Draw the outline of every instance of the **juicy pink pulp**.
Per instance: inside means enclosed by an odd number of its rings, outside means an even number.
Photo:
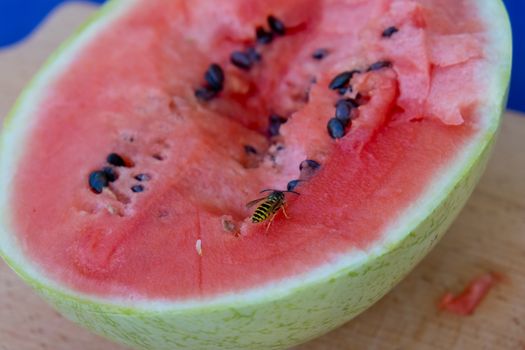
[[[52,277],[79,291],[106,296],[182,299],[202,297],[254,287],[303,273],[350,251],[365,249],[380,238],[380,234],[440,173],[476,132],[479,88],[475,78],[483,58],[483,29],[473,16],[474,0],[368,1],[226,1],[219,6],[210,1],[155,1],[141,2],[91,41],[48,89],[24,144],[24,155],[19,164],[12,194],[15,229],[26,253]],[[343,139],[332,140],[326,130],[326,122],[333,116],[337,93],[327,88],[331,79],[343,70],[361,69],[386,58],[394,67],[359,75],[352,80],[353,87],[370,99],[359,108],[359,116]],[[302,195],[289,198],[288,220],[279,214],[266,234],[264,225],[251,224],[245,203],[260,196],[258,192],[265,188],[285,189],[287,182],[299,177],[299,163],[305,159],[316,159],[322,166],[316,175],[296,188]],[[260,48],[263,60],[246,73],[229,63],[229,54],[253,44],[256,26],[264,24],[269,13],[284,21],[288,34]],[[134,167],[117,169],[120,177],[100,194],[94,194],[87,184],[88,173],[105,165],[105,156],[114,151],[131,159]],[[224,91],[209,103],[196,100],[194,90],[203,83],[202,74],[213,61],[222,65],[226,74]],[[264,134],[270,112],[290,117],[276,141],[284,147],[277,151]],[[251,145],[267,156],[255,167],[248,166],[244,145]],[[139,173],[151,174],[143,193],[133,193],[130,189]],[[322,61],[313,60],[310,54],[320,47],[330,52]],[[242,235],[225,230],[224,220],[230,216]],[[390,38],[382,38],[381,32],[392,25],[400,30]],[[202,254],[195,247],[200,239]]]

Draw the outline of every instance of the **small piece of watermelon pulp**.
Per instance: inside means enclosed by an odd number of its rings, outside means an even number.
[[[462,292],[457,295],[448,292],[440,299],[439,308],[458,315],[467,316],[473,314],[479,305],[488,293],[502,278],[501,276],[492,272],[490,272],[477,277],[468,284]]]

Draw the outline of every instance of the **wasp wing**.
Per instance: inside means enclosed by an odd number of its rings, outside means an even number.
[[[266,199],[268,197],[266,196],[264,197],[262,197],[249,202],[246,205],[246,207],[249,208]]]

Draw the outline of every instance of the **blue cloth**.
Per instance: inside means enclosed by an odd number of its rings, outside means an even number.
[[[55,8],[66,0],[0,0],[0,48],[14,44],[23,39],[31,33],[54,8]],[[82,0],[85,2],[89,2],[97,4],[102,4],[106,0]]]
[[[510,93],[509,94],[509,108],[515,109],[520,111],[525,112],[525,66],[520,64],[520,62],[525,62],[525,40],[522,39],[525,37],[525,22],[523,19],[523,15],[525,15],[525,0],[503,0],[506,6],[510,16],[513,32],[513,62]]]
[[[21,40],[31,33],[52,9],[66,0],[0,0],[0,48],[11,45]],[[525,40],[518,39],[525,37],[525,21],[521,18],[525,13],[525,0],[504,0],[509,12],[513,26],[514,42],[514,60],[513,73],[509,101],[509,107],[515,109],[525,112],[525,95],[521,96],[522,92],[525,92],[525,65],[520,65],[519,62],[525,62]],[[101,4],[106,0],[82,0],[89,2]]]

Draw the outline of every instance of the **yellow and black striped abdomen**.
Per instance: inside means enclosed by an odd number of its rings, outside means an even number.
[[[266,220],[281,207],[283,201],[278,199],[269,197],[268,199],[257,207],[251,218],[253,223],[258,223],[262,222]]]

